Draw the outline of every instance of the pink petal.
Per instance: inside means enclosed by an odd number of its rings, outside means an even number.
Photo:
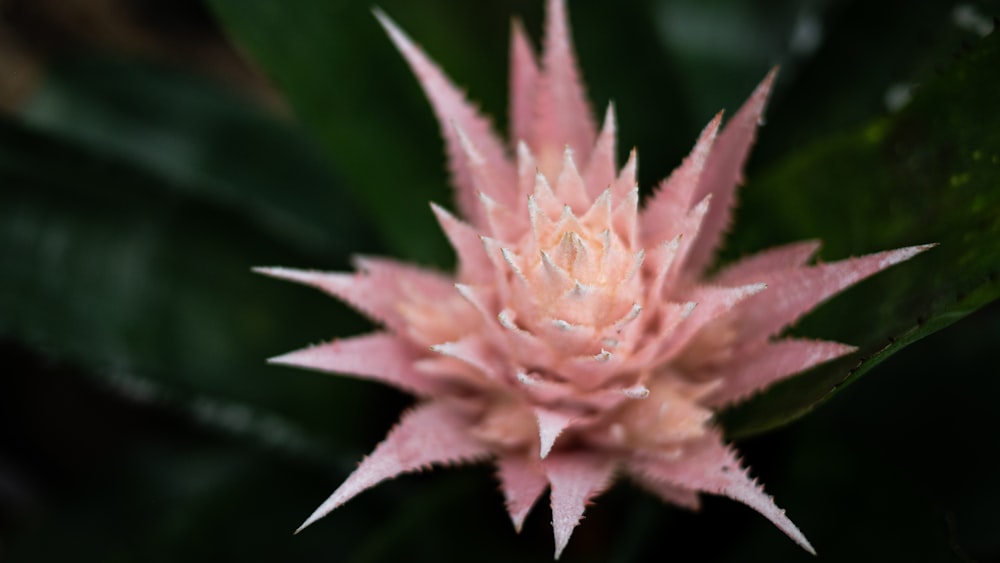
[[[476,286],[461,284],[455,284],[455,288],[464,299],[472,305],[481,316],[484,321],[486,326],[496,326],[495,322],[497,315],[495,301],[495,293],[493,288],[488,285]]]
[[[529,143],[538,155],[553,149],[561,153],[565,145],[572,147],[580,162],[587,162],[596,137],[596,126],[584,91],[570,37],[564,0],[549,0],[547,6],[546,28],[544,42],[543,69],[537,101],[534,143]],[[543,168],[543,172],[551,178],[555,170]]]
[[[713,204],[705,223],[692,250],[685,263],[684,271],[696,277],[701,274],[712,259],[731,221],[732,210],[735,202],[734,192],[737,186],[743,182],[742,171],[751,146],[754,141],[768,95],[778,69],[772,69],[744,105],[727,124],[717,139],[707,161],[692,202],[700,200],[709,194],[713,195]]]
[[[673,238],[652,246],[648,261],[649,270],[653,272],[653,276],[649,286],[649,295],[656,299],[664,295],[670,287],[667,283],[668,277],[675,264],[679,250],[682,236],[679,234]]]
[[[934,245],[924,245],[903,248],[850,259],[761,276],[761,280],[771,288],[766,294],[747,301],[740,309],[741,332],[749,338],[767,338],[796,321],[802,316],[833,295],[884,269],[908,259]]]
[[[373,282],[368,276],[362,273],[353,274],[312,271],[278,267],[254,268],[255,272],[315,287],[342,300],[368,317],[398,332],[404,331],[406,327],[396,307],[395,283]]]
[[[717,435],[710,434],[703,441],[686,445],[679,456],[637,457],[628,463],[630,471],[645,475],[649,479],[665,483],[680,488],[727,496],[757,510],[808,552],[815,555],[815,551],[801,532],[774,503],[772,498],[764,493],[761,487],[749,478],[732,451],[724,446]]]
[[[449,356],[440,355],[431,356],[417,360],[414,364],[414,369],[423,374],[429,379],[445,388],[455,389],[478,390],[488,389],[492,391],[496,385],[485,379],[481,371],[461,361]]]
[[[663,352],[671,349],[671,341],[678,326],[685,321],[697,308],[697,302],[663,302],[651,308],[648,318],[653,319],[650,323],[657,327],[654,337],[640,343],[626,359],[621,369],[623,371],[632,370],[643,371],[647,378],[650,374],[648,365],[661,363],[656,359],[663,356]],[[626,332],[626,336],[635,337]]]
[[[638,211],[639,191],[637,187],[631,190],[625,195],[624,199],[619,200],[612,214],[612,220],[614,232],[627,244],[629,248],[634,249],[638,247]],[[615,202],[614,197],[612,194],[612,201]]]
[[[453,122],[454,133],[457,138],[465,167],[471,179],[470,187],[477,198],[481,200],[484,195],[492,199],[501,198],[505,201],[511,201],[508,186],[497,182],[503,178],[494,167],[492,163],[484,157],[476,143],[470,138],[459,123]]]
[[[494,278],[500,302],[505,303],[509,302],[512,298],[513,289],[511,281],[508,275],[509,267],[503,255],[503,247],[501,242],[490,237],[481,235],[480,239],[487,257],[493,265]]]
[[[557,356],[547,341],[517,326],[513,319],[513,312],[508,309],[501,312],[496,317],[503,329],[505,337],[509,344],[508,348],[514,352],[513,360],[519,362],[522,367],[528,365],[552,368]]]
[[[506,242],[517,241],[527,228],[526,218],[520,213],[514,213],[512,209],[498,202],[483,192],[479,192],[479,197],[486,233],[495,238]]]
[[[455,295],[453,279],[449,276],[433,270],[426,269],[407,263],[381,257],[357,256],[354,259],[355,266],[360,273],[366,276],[372,284],[376,284],[395,298],[408,297],[424,301],[435,301],[449,298]]]
[[[684,218],[695,203],[694,199],[697,188],[713,146],[722,117],[721,111],[702,131],[693,149],[678,168],[673,171],[669,178],[662,182],[646,202],[640,217],[641,237],[646,246],[653,246],[671,238],[676,234],[676,224]]]
[[[380,381],[417,394],[428,394],[432,387],[425,376],[414,369],[413,364],[419,357],[413,346],[390,333],[378,332],[372,334],[351,338],[341,339],[296,351],[269,359],[273,363],[342,374]]]
[[[612,191],[613,201],[622,201],[627,197],[631,191],[638,189],[637,178],[637,173],[638,159],[637,152],[634,148],[629,154],[629,156],[625,164],[622,168],[612,187]]]
[[[348,478],[296,531],[300,531],[363,491],[383,481],[401,474],[425,468],[433,464],[446,464],[466,462],[484,458],[490,454],[485,446],[470,437],[462,430],[468,426],[468,422],[460,418],[440,403],[425,403],[404,414],[400,422]]]
[[[600,387],[607,384],[610,378],[620,374],[630,357],[623,354],[613,354],[604,349],[599,354],[572,357],[561,364],[565,369],[573,374],[572,384],[577,388],[576,399],[581,399],[585,397],[580,395],[580,391],[592,392],[586,397],[596,397],[600,391]],[[602,408],[607,405],[598,405]]]
[[[616,178],[617,165],[616,160],[616,140],[617,130],[614,108],[613,104],[609,103],[600,135],[583,171],[583,177],[590,199],[594,199],[613,184]]]
[[[556,182],[554,192],[563,205],[569,205],[575,214],[582,214],[590,207],[591,201],[583,181],[576,166],[572,150],[568,146],[564,152],[562,168]]]
[[[741,284],[755,281],[754,276],[800,267],[806,265],[820,247],[820,241],[813,240],[788,244],[766,250],[742,259],[724,268],[713,278],[713,282],[723,285]]]
[[[679,323],[663,349],[658,356],[661,361],[669,358],[679,352],[683,352],[685,347],[698,332],[708,324],[726,314],[740,303],[769,288],[764,284],[749,284],[749,285],[727,288],[708,286],[699,286],[689,295],[689,299],[697,304],[689,316]]]
[[[314,286],[339,298],[374,320],[383,324],[398,334],[416,335],[413,324],[404,315],[408,305],[423,303],[463,303],[454,299],[458,294],[451,279],[439,273],[387,259],[364,257],[355,257],[358,274],[329,273],[278,268],[254,268],[257,272]],[[452,314],[459,315],[459,309],[453,309]],[[416,341],[430,343],[417,336]],[[453,337],[438,337],[442,340]]]
[[[461,213],[476,225],[481,226],[477,197],[472,184],[472,179],[455,130],[455,124],[466,133],[498,175],[498,185],[514,185],[515,174],[513,168],[507,161],[503,144],[494,132],[491,125],[452,83],[447,77],[401,29],[384,13],[377,9],[373,12],[415,74],[430,102],[440,125],[446,148],[453,184],[457,191],[456,197]],[[501,202],[508,203],[509,194],[503,193],[490,194]]]
[[[519,141],[516,148],[518,184],[517,182],[517,200],[520,202],[526,202],[528,196],[534,192],[538,171],[535,160],[528,145],[523,141]],[[523,204],[517,207],[523,214],[524,209]]]
[[[561,295],[571,289],[576,281],[568,271],[556,264],[550,254],[544,250],[540,251],[542,267],[541,270],[545,275],[538,281],[544,281],[539,287],[539,292],[544,296],[556,296]],[[557,256],[561,253],[557,252]]]
[[[573,452],[575,453],[556,453],[546,458],[543,463],[551,488],[551,504],[553,516],[553,528],[555,540],[555,556],[557,560],[568,542],[573,531],[582,518],[586,504],[608,486],[619,461],[605,453]]]
[[[509,455],[500,457],[497,461],[498,473],[505,498],[507,509],[517,532],[521,531],[525,518],[537,500],[549,485],[543,469],[537,460],[521,456]]]
[[[542,172],[536,172],[534,180],[534,188],[529,200],[529,212],[534,213],[541,212],[552,221],[561,216],[564,204],[554,193],[548,180]],[[537,206],[537,211],[533,211],[530,206],[532,205],[531,200],[533,200],[533,205]]]
[[[595,199],[590,207],[582,217],[578,220],[589,232],[599,232],[613,229],[612,218],[613,211],[612,206],[610,189],[606,189]]]
[[[722,382],[722,386],[712,394],[707,402],[708,406],[721,407],[742,399],[754,392],[762,389],[775,382],[823,363],[855,351],[855,347],[834,342],[791,339],[787,339],[767,344],[749,354],[734,358],[723,367],[710,373]]]
[[[488,345],[475,333],[459,340],[435,345],[430,348],[435,352],[459,360],[479,371],[489,379],[498,379],[501,375],[501,369],[497,366],[497,361]]]
[[[461,221],[442,208],[432,203],[432,209],[438,222],[456,253],[458,265],[458,279],[471,283],[487,283],[491,281],[494,274],[492,264],[486,254],[478,232],[470,225]]]
[[[677,240],[676,254],[670,257],[670,263],[662,262],[651,263],[656,269],[656,280],[650,290],[649,296],[665,296],[673,297],[671,290],[679,285],[685,259],[690,252],[711,207],[711,195],[707,197],[683,215],[668,229],[661,230],[661,235],[669,237],[664,239],[669,245],[673,240]],[[669,254],[659,253],[666,258]]]
[[[535,97],[539,74],[538,66],[533,50],[520,21],[515,19],[512,23],[510,58],[510,127],[511,141],[515,143],[528,142],[533,139],[533,128],[535,120]]]
[[[595,327],[591,325],[570,323],[562,319],[543,318],[535,322],[526,318],[525,322],[531,322],[534,326],[530,327],[533,333],[563,355],[568,356],[582,354],[589,349],[599,340]]]
[[[548,409],[536,408],[535,411],[539,429],[540,441],[540,458],[546,458],[549,454],[557,437],[573,422],[573,417],[562,412]]]
[[[537,373],[521,370],[516,377],[519,389],[532,404],[548,404],[578,399],[579,393],[576,387],[568,383],[551,380],[539,377]],[[542,437],[541,422],[539,419],[540,453],[542,448]]]
[[[517,375],[517,381],[521,389],[533,404],[540,404],[577,413],[598,413],[610,411],[622,403],[648,395],[648,390],[641,386],[626,387],[616,386],[606,389],[598,389],[591,391],[581,391],[586,385],[574,379],[573,383],[548,380],[535,373],[523,371]],[[554,410],[552,417],[568,419],[568,425],[578,425],[583,426],[595,420],[596,415],[580,414],[571,418]]]

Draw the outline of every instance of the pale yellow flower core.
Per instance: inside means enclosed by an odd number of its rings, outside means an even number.
[[[560,350],[568,355],[598,354],[604,346],[601,340],[613,340],[616,323],[624,323],[637,315],[640,309],[641,291],[639,271],[644,253],[632,251],[613,228],[610,193],[604,192],[580,218],[568,206],[543,208],[534,196],[528,201],[531,217],[531,234],[523,239],[509,260],[520,278],[515,284],[510,307],[521,322],[536,334],[545,335],[551,326],[567,331],[585,329],[590,338],[580,341],[580,349]],[[561,339],[558,345],[567,346]]]

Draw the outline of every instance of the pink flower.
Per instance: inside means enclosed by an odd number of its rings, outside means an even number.
[[[772,71],[722,130],[720,113],[705,127],[691,153],[639,208],[635,151],[619,172],[616,162],[616,123],[611,106],[598,133],[582,86],[570,40],[563,0],[549,0],[543,55],[539,62],[519,25],[512,30],[511,151],[439,69],[382,12],[375,13],[419,79],[441,124],[462,221],[436,205],[432,209],[459,259],[455,278],[387,259],[359,258],[355,275],[263,267],[262,273],[318,287],[355,307],[383,327],[372,334],[335,341],[274,358],[273,362],[379,380],[418,395],[419,401],[350,477],[304,523],[303,528],[378,482],[434,464],[486,461],[495,462],[508,511],[517,529],[544,490],[550,490],[557,558],[590,501],[622,473],[668,502],[697,509],[699,492],[726,495],[759,511],[806,550],[814,551],[804,536],[747,473],[712,421],[713,412],[774,382],[854,350],[840,343],[776,337],[782,330],[831,295],[926,248],[910,247],[827,264],[808,265],[819,245],[811,241],[779,247],[742,260],[707,278],[704,274],[731,220],[734,193],[775,75]]]

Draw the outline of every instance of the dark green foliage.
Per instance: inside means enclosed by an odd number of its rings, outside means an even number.
[[[451,256],[426,202],[451,203],[436,123],[413,78],[371,16],[369,3],[353,0],[206,0],[222,27],[283,94],[293,117],[285,120],[203,80],[107,54],[60,59],[22,112],[0,120],[0,477],[0,561],[549,561],[551,546],[548,508],[541,502],[518,538],[510,527],[489,471],[481,467],[408,477],[366,493],[297,537],[293,530],[382,436],[410,399],[372,384],[266,365],[263,359],[304,345],[368,330],[367,322],[325,295],[251,274],[257,264],[345,270],[351,253],[376,253],[446,268]],[[734,440],[783,426],[865,377],[799,423],[737,443],[748,463],[828,561],[988,561],[1000,558],[997,482],[997,360],[1000,281],[1000,35],[981,36],[955,24],[957,9],[972,9],[982,25],[1000,12],[996,3],[822,1],[638,0],[615,3],[569,2],[581,63],[597,109],[614,98],[619,114],[621,152],[638,145],[644,190],[670,172],[720,103],[732,112],[773,64],[783,68],[725,252],[726,260],[793,239],[823,239],[822,260],[935,241],[939,246],[837,297],[791,331],[859,345],[858,354],[782,383],[719,417]],[[568,561],[810,561],[809,557],[753,511],[725,499],[707,499],[701,515],[663,506],[638,490],[621,485],[597,501],[563,557]],[[387,1],[381,5],[504,127],[508,20],[516,12],[537,38],[542,2]],[[813,51],[787,39],[807,19],[823,31]],[[889,89],[915,85],[912,101],[891,112],[883,102]]]
[[[767,394],[738,407],[727,420],[726,428],[735,436],[767,429],[799,416],[900,349],[955,322],[1000,296],[1000,169],[1000,131],[991,117],[995,69],[1000,67],[1000,35],[993,34],[959,58],[947,72],[921,85],[912,102],[897,114],[876,121],[861,130],[841,134],[802,149],[761,175],[753,187],[759,194],[773,194],[757,215],[768,217],[766,222],[743,221],[732,239],[742,241],[773,237],[773,232],[782,230],[790,237],[818,238],[826,242],[822,256],[829,259],[887,248],[933,242],[940,245],[907,265],[877,277],[814,315],[803,330],[863,346],[859,354],[775,386]]]

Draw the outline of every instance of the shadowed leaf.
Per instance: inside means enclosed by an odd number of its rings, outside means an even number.
[[[732,241],[759,240],[779,232],[823,239],[822,257],[829,259],[873,249],[936,241],[940,245],[909,263],[882,274],[812,315],[796,332],[819,334],[861,347],[859,353],[781,384],[723,414],[722,420],[730,436],[737,437],[764,431],[798,418],[901,348],[949,325],[1000,296],[1000,245],[1000,134],[1000,123],[993,94],[1000,85],[996,69],[1000,63],[1000,37],[995,33],[958,58],[951,69],[924,85],[904,111],[863,128],[819,142],[793,155],[760,177],[748,190],[769,198],[765,205],[758,201],[741,212],[759,214],[767,220],[744,221]]]

